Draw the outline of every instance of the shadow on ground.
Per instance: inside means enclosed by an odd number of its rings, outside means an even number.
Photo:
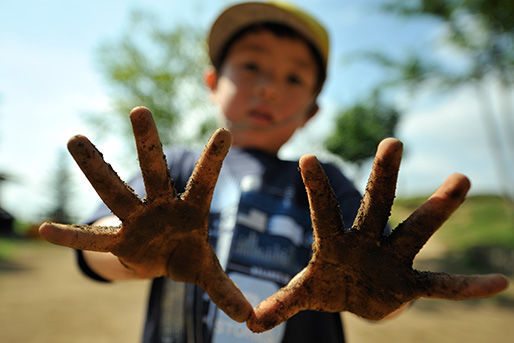
[[[26,266],[15,261],[8,259],[4,259],[0,258],[0,274],[5,273],[14,273],[23,272],[31,269]]]

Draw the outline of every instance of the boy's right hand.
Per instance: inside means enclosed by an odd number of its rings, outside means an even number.
[[[223,271],[208,241],[208,231],[207,227],[211,198],[223,160],[230,148],[231,136],[228,131],[220,129],[211,137],[197,163],[184,193],[176,196],[151,112],[141,106],[131,111],[130,115],[136,142],[139,160],[147,196],[143,201],[124,183],[103,159],[101,154],[85,136],[75,136],[68,142],[68,149],[103,201],[122,222],[121,227],[84,226],[44,223],[40,228],[40,235],[50,242],[77,249],[110,252],[117,256],[121,263],[140,277],[149,278],[167,276],[176,281],[195,283],[204,289],[215,303],[233,319],[240,322],[245,321],[253,311],[251,306],[237,287]]]

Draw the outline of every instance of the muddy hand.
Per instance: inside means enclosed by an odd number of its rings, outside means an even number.
[[[121,227],[104,227],[69,225],[45,223],[40,227],[40,235],[50,242],[78,249],[106,252],[111,252],[118,257],[121,263],[141,277],[151,278],[165,275],[177,281],[195,283],[204,289],[215,303],[233,319],[241,322],[246,320],[253,310],[240,291],[223,271],[208,241],[208,220],[211,198],[223,160],[230,147],[231,137],[228,131],[220,129],[211,137],[197,163],[184,193],[176,196],[152,115],[146,108],[137,107],[130,114],[137,147],[139,160],[146,191],[146,199],[140,200],[103,159],[101,153],[83,136],[73,137],[68,144],[68,149],[90,182],[104,202],[122,222]]]
[[[353,226],[349,229],[344,229],[336,198],[322,168],[314,156],[304,156],[299,163],[308,195],[314,232],[313,255],[308,265],[283,288],[260,304],[247,322],[248,327],[255,332],[268,330],[291,317],[299,311],[308,309],[332,312],[349,311],[367,319],[380,320],[404,304],[419,297],[427,297],[451,299],[464,299],[491,296],[506,288],[508,282],[502,275],[468,276],[416,271],[412,267],[414,257],[430,237],[462,202],[470,186],[468,179],[457,173],[449,177],[434,194],[388,237],[383,236],[383,231],[389,216],[394,197],[396,181],[402,152],[402,143],[394,139],[386,139],[379,145],[365,194]]]

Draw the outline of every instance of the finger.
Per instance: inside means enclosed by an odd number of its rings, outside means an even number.
[[[461,174],[453,174],[438,188],[430,198],[393,231],[390,238],[393,243],[397,248],[396,251],[410,262],[433,234],[450,216],[459,206],[463,201],[470,187],[470,182],[467,177]]]
[[[131,111],[130,115],[137,148],[138,156],[146,191],[146,196],[148,201],[165,196],[169,196],[173,197],[175,195],[171,179],[156,126],[150,111],[144,107],[136,107]]]
[[[282,288],[277,292],[263,301],[255,308],[253,313],[247,321],[247,325],[250,330],[254,332],[263,332],[269,330],[287,320],[300,311],[308,309],[308,300],[311,296],[306,288],[303,287],[299,282],[303,277],[305,269],[292,279],[288,285]]]
[[[231,142],[231,135],[229,131],[225,129],[218,129],[210,138],[196,164],[192,174],[189,180],[182,198],[190,201],[204,208],[209,208],[212,196],[223,161],[230,148]]]
[[[461,275],[454,275],[443,273],[435,273],[425,272],[420,274],[420,279],[423,285],[424,291],[422,295],[424,297],[457,300],[462,300],[487,297],[492,296],[506,289],[508,285],[508,280],[504,276],[499,274],[481,275],[480,276],[474,275],[469,276]]]
[[[245,322],[250,316],[253,311],[253,309],[251,305],[240,290],[222,269],[217,260],[218,259],[213,259],[210,268],[206,268],[206,272],[200,280],[199,284],[209,296],[212,301],[224,312],[231,318],[238,322]]]
[[[329,181],[324,172],[322,167],[314,155],[303,155],[299,162],[300,169],[303,181],[307,192],[311,214],[311,218],[313,227],[315,244],[319,243],[319,240],[328,240],[335,235],[339,234],[344,230],[344,226],[339,205]]]
[[[86,226],[58,224],[56,223],[45,222],[40,226],[39,231],[40,236],[46,240],[52,243],[76,249],[96,251],[103,252],[107,252],[111,251],[118,241],[117,234],[119,231],[119,227]]]
[[[381,141],[377,149],[373,166],[361,205],[353,226],[373,239],[379,239],[382,235],[390,214],[391,208],[394,198],[397,179],[403,147],[402,143],[398,140],[393,138],[388,138]]]
[[[68,149],[75,160],[93,187],[104,202],[111,210],[115,214],[122,220],[129,216],[141,203],[136,194],[122,181],[109,164],[104,161],[102,155],[90,141],[85,136],[75,136],[68,141]]]

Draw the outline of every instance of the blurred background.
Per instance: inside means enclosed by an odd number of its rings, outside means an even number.
[[[146,282],[131,282],[105,286],[85,280],[75,268],[71,251],[39,241],[35,230],[42,221],[83,222],[100,201],[65,149],[67,140],[75,134],[87,135],[124,180],[139,170],[128,118],[129,109],[142,104],[153,111],[164,144],[201,147],[214,127],[214,109],[208,104],[202,76],[207,64],[204,37],[216,14],[233,1],[66,1],[50,0],[45,2],[4,0],[0,4],[0,305],[0,342],[138,342],[145,310]],[[291,0],[324,23],[331,37],[331,55],[327,82],[320,97],[321,112],[279,152],[282,158],[294,159],[306,153],[315,153],[320,159],[338,164],[363,191],[376,145],[383,137],[394,136],[403,141],[405,149],[391,221],[395,224],[403,220],[452,173],[458,172],[468,175],[473,185],[466,202],[429,242],[416,261],[418,268],[461,273],[500,272],[512,277],[514,269],[514,2],[506,0],[397,1],[393,0]],[[514,338],[514,291],[510,287],[505,293],[490,299],[462,302],[420,301],[399,318],[386,323],[372,324],[344,313],[349,342],[417,341],[422,342],[486,341],[511,342]]]

